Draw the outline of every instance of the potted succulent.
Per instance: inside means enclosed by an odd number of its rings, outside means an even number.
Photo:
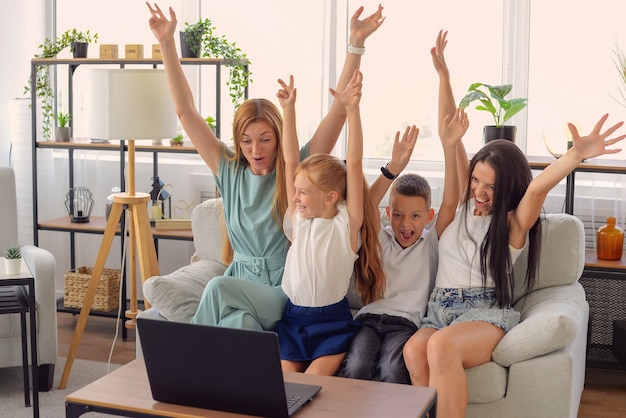
[[[182,134],[179,134],[174,137],[170,139],[170,145],[173,146],[182,146],[184,141],[184,138]]]
[[[70,113],[60,112],[57,115],[57,124],[55,134],[55,140],[58,142],[69,142],[71,135],[71,129],[69,125],[70,117]]]
[[[468,92],[460,101],[459,107],[466,108],[472,101],[479,100],[481,104],[477,105],[475,109],[489,112],[492,114],[495,125],[491,126],[485,126],[483,133],[483,141],[486,143],[494,139],[507,139],[514,142],[515,140],[516,126],[505,125],[506,121],[526,107],[527,103],[527,98],[504,99],[512,89],[512,84],[495,86],[481,83],[474,83],[469,87]],[[480,89],[486,89],[486,92]]]
[[[214,32],[215,28],[209,19],[205,19],[193,24],[185,23],[184,31],[180,31],[181,49],[181,54],[183,58],[219,58],[229,61],[226,65],[229,69],[229,80],[227,83],[232,103],[237,107],[243,102],[248,84],[252,81],[250,77],[251,73],[248,69],[249,62],[245,53],[234,43],[229,42],[224,35],[218,37]]]
[[[5,261],[6,273],[9,275],[14,275],[18,274],[21,270],[21,265],[22,257],[20,248],[16,247],[8,247],[5,252]]]

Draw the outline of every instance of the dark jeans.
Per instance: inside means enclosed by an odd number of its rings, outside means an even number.
[[[355,319],[364,324],[352,342],[340,372],[341,376],[345,377],[396,383],[410,384],[410,378],[403,359],[403,347],[405,343],[419,328],[410,320],[397,316],[370,314],[358,315]]]

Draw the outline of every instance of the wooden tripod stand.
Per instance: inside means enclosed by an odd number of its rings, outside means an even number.
[[[119,193],[114,196],[113,203],[105,229],[101,244],[85,296],[58,389],[65,389],[71,368],[97,291],[98,285],[120,220],[125,206],[129,213],[128,219],[129,233],[129,261],[130,309],[125,312],[127,319],[126,328],[135,328],[136,324],[137,308],[136,255],[139,254],[139,262],[142,284],[146,279],[160,274],[147,206],[150,199],[149,193],[135,193],[135,152],[134,141],[130,140],[128,147],[128,179],[129,189],[128,193]],[[124,307],[127,301],[121,301]]]

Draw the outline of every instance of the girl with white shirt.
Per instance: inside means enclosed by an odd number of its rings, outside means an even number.
[[[334,98],[346,107],[348,126],[348,145],[345,163],[336,157],[324,154],[313,154],[299,164],[298,142],[295,124],[295,104],[296,92],[292,76],[288,85],[280,79],[281,88],[276,94],[283,109],[283,150],[286,172],[287,195],[291,197],[288,213],[293,224],[292,243],[287,255],[282,287],[289,299],[282,318],[275,327],[279,337],[283,370],[328,375],[334,375],[341,364],[352,340],[361,325],[353,319],[346,296],[353,271],[361,298],[367,303],[382,296],[385,286],[385,278],[380,257],[380,245],[374,228],[377,211],[370,201],[362,170],[363,138],[359,106],[361,96],[362,74],[357,69],[344,92],[330,91]]]

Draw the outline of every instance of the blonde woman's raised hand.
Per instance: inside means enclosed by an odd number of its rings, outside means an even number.
[[[581,160],[595,157],[606,154],[614,154],[620,152],[622,149],[611,149],[607,148],[624,139],[626,135],[621,135],[614,138],[606,139],[624,124],[620,122],[612,126],[605,131],[601,132],[604,124],[609,115],[605,114],[599,120],[590,134],[585,136],[581,137],[577,129],[572,123],[568,123],[568,127],[572,135],[573,148]]]
[[[169,7],[170,20],[167,19],[159,6],[155,3],[153,8],[148,2],[146,2],[151,14],[149,21],[150,28],[159,42],[166,37],[175,35],[174,34],[177,23],[176,15],[173,9]]]
[[[294,79],[293,75],[290,75],[289,80],[289,84],[286,84],[282,79],[278,79],[278,83],[280,84],[281,88],[278,90],[276,95],[282,108],[295,105],[296,97],[297,92],[294,86]]]
[[[383,7],[379,3],[378,10],[371,15],[361,20],[358,19],[364,10],[363,6],[358,8],[351,18],[350,23],[350,37],[349,41],[351,46],[358,47],[363,47],[365,40],[381,26],[385,19],[382,15]]]

